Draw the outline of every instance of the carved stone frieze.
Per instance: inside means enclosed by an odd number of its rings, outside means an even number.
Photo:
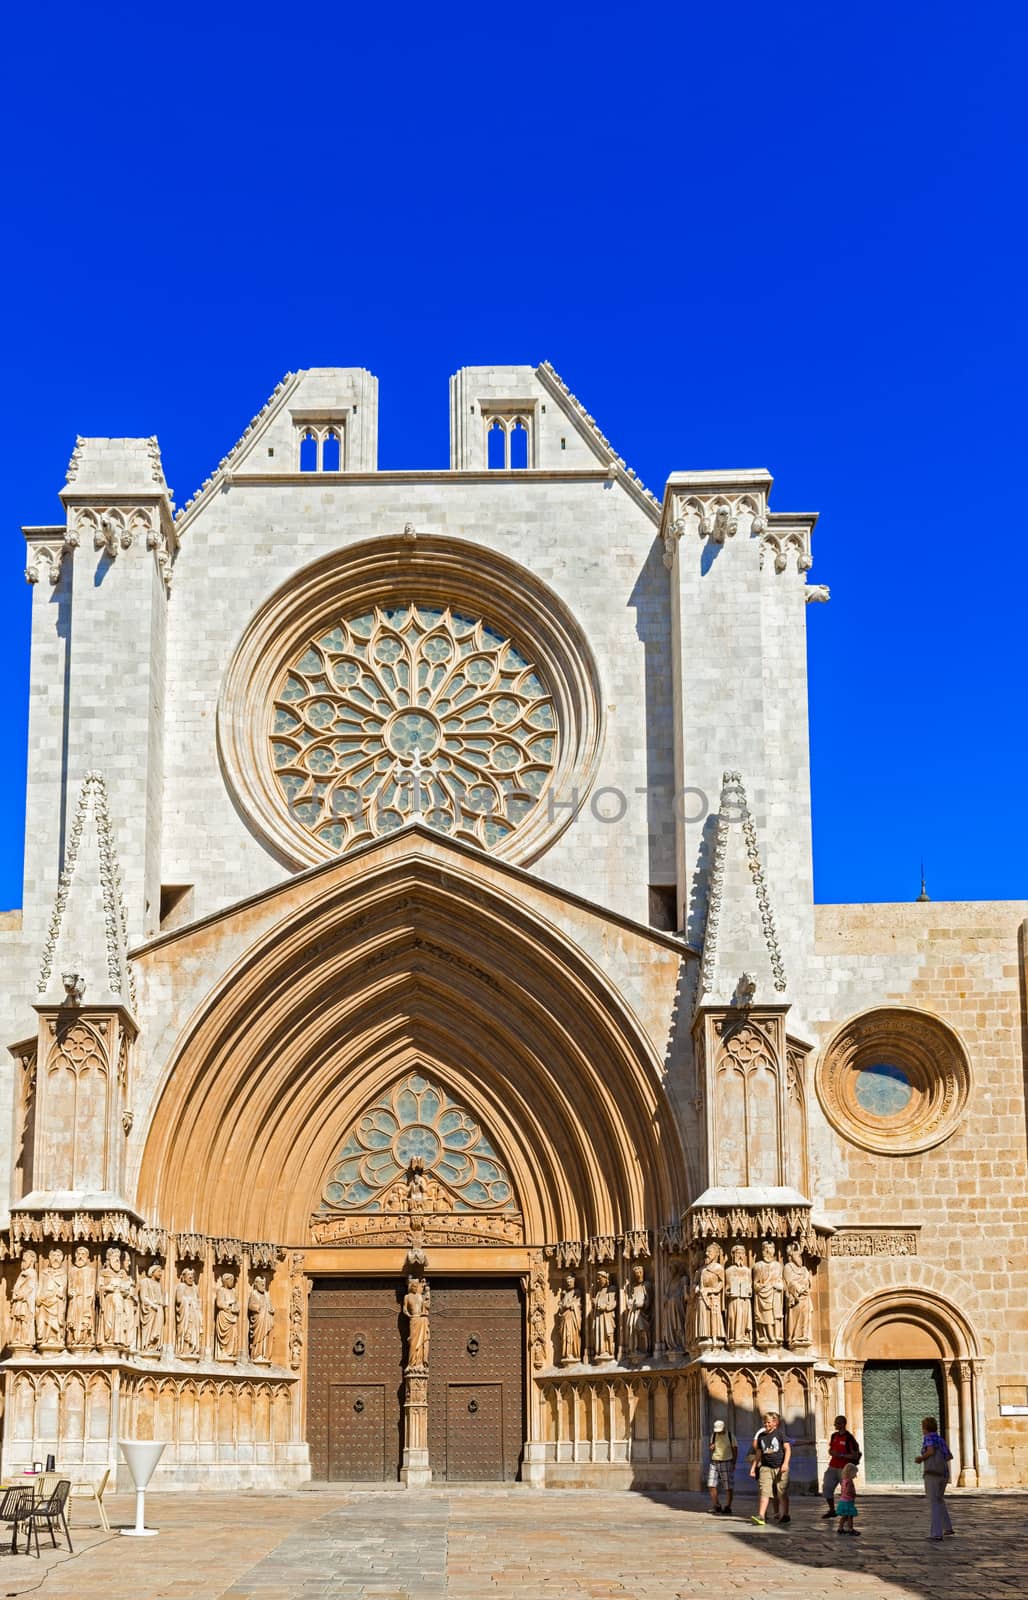
[[[56,586],[60,579],[64,558],[74,547],[66,538],[45,540],[30,539],[25,570],[25,578],[28,583],[33,585],[44,579],[52,586]]]
[[[913,1256],[918,1254],[919,1227],[907,1228],[840,1229],[830,1240],[830,1252],[831,1256],[850,1257],[883,1256]]]
[[[534,1369],[539,1370],[546,1364],[546,1323],[548,1288],[548,1274],[543,1253],[539,1251],[532,1251],[527,1287],[529,1328],[532,1364]]]
[[[520,1243],[524,1242],[523,1222],[519,1214],[483,1214],[445,1212],[420,1214],[418,1231],[427,1244]],[[373,1213],[367,1215],[316,1217],[310,1224],[311,1239],[316,1243],[330,1243],[400,1245],[407,1243],[411,1230],[403,1213],[393,1215]]]
[[[813,563],[811,551],[811,525],[802,524],[792,528],[765,532],[761,538],[760,553],[760,566],[764,566],[766,561],[770,561],[776,573],[781,574],[787,570],[790,560],[794,558],[796,570],[800,573],[808,571]]]
[[[669,570],[673,565],[677,542],[690,531],[712,544],[719,545],[736,536],[742,526],[747,536],[758,537],[766,530],[766,494],[761,491],[752,493],[727,493],[723,492],[678,494],[672,495],[671,516],[664,531],[664,564]]]
[[[311,1280],[304,1274],[304,1256],[302,1251],[292,1252],[290,1260],[288,1353],[290,1368],[298,1371],[302,1364],[305,1338],[307,1307],[307,1299],[312,1286]]]

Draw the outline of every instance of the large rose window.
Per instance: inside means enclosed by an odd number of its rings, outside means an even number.
[[[418,819],[443,832],[489,849],[500,846],[539,804],[556,764],[558,735],[554,699],[539,670],[507,636],[478,617],[447,607],[411,603],[373,609],[342,619],[307,642],[277,683],[269,738],[276,783],[293,819],[317,839],[337,852]]]

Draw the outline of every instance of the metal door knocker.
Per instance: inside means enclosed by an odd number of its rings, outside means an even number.
[[[469,1354],[473,1357],[477,1355],[480,1347],[479,1341],[475,1335],[471,1335],[468,1340],[466,1348]]]
[[[363,1399],[359,1398],[354,1403],[353,1408],[355,1412],[359,1414],[364,1411],[365,1407]]]
[[[469,1413],[473,1414],[477,1413],[479,1408],[477,1400],[472,1399],[468,1404],[467,1408]]]
[[[353,1345],[353,1352],[357,1357],[361,1357],[365,1352],[366,1347],[364,1337],[358,1336]]]

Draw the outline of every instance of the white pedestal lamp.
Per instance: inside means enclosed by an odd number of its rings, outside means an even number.
[[[158,1462],[166,1446],[164,1441],[122,1439],[118,1442],[136,1487],[136,1521],[134,1527],[120,1529],[123,1535],[140,1537],[155,1536],[159,1530],[147,1528],[144,1524],[144,1502],[145,1492]]]

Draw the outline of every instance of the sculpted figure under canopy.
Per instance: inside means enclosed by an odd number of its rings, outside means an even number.
[[[731,1251],[731,1264],[726,1270],[727,1318],[726,1336],[729,1348],[749,1348],[753,1341],[752,1302],[753,1291],[752,1274],[747,1262],[745,1247],[736,1244]]]
[[[202,1310],[194,1268],[185,1267],[182,1271],[175,1293],[176,1325],[176,1353],[187,1358],[200,1357],[202,1345]]]
[[[664,1319],[665,1341],[668,1350],[678,1352],[683,1350],[685,1341],[685,1301],[687,1293],[687,1282],[680,1264],[676,1263],[664,1290]]]
[[[724,1303],[725,1274],[718,1244],[711,1243],[706,1247],[704,1263],[697,1282],[694,1301],[695,1332],[698,1342],[723,1344],[725,1338]]]
[[[252,1361],[261,1364],[269,1364],[273,1328],[274,1312],[265,1276],[258,1273],[253,1280],[248,1302],[249,1353]]]
[[[99,1304],[99,1328],[101,1344],[110,1347],[131,1347],[134,1317],[134,1286],[128,1273],[123,1270],[121,1249],[112,1247],[107,1250],[104,1263],[98,1274],[97,1289]]]
[[[238,1327],[240,1316],[240,1304],[235,1288],[235,1274],[225,1271],[218,1285],[215,1296],[215,1355],[217,1359],[228,1360],[235,1358],[238,1348]]]
[[[556,1320],[557,1344],[557,1361],[564,1366],[579,1363],[582,1357],[582,1344],[581,1340],[582,1322],[581,1303],[574,1276],[569,1274],[565,1276],[558,1300]]]
[[[788,1246],[783,1276],[787,1318],[787,1342],[791,1348],[801,1348],[811,1343],[812,1335],[811,1273],[803,1263],[801,1246],[795,1239]]]
[[[36,1252],[28,1248],[23,1254],[19,1274],[12,1288],[10,1316],[10,1343],[17,1348],[32,1348],[35,1340],[36,1303],[38,1285],[36,1264],[37,1260]]]
[[[97,1273],[96,1266],[86,1246],[80,1245],[75,1248],[72,1264],[69,1269],[68,1334],[68,1347],[73,1348],[90,1348],[95,1344],[96,1334],[95,1306]]]
[[[784,1287],[782,1265],[777,1258],[772,1240],[764,1240],[761,1246],[761,1258],[753,1268],[755,1344],[760,1348],[781,1346],[784,1338],[783,1316],[784,1300]]]
[[[592,1349],[594,1362],[614,1361],[616,1354],[616,1327],[617,1295],[610,1282],[610,1274],[601,1269],[597,1274],[596,1287],[593,1298],[592,1327]]]
[[[639,1359],[650,1354],[652,1346],[652,1300],[650,1288],[646,1282],[643,1267],[636,1264],[631,1270],[631,1283],[627,1292],[624,1338],[625,1353],[631,1359]]]
[[[65,1344],[68,1284],[66,1263],[63,1250],[54,1247],[42,1263],[39,1271],[36,1307],[36,1331],[39,1345],[46,1349],[63,1349]]]
[[[409,1277],[403,1304],[403,1312],[408,1321],[408,1346],[407,1369],[427,1369],[429,1360],[430,1334],[430,1290],[426,1281],[416,1277]]]
[[[140,1348],[144,1353],[155,1354],[160,1352],[164,1339],[165,1317],[163,1274],[161,1266],[154,1262],[139,1282],[140,1336]]]

